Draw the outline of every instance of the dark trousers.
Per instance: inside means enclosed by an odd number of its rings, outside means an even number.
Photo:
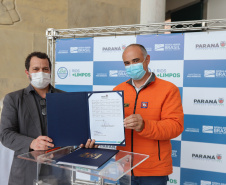
[[[168,176],[131,176],[131,185],[167,185],[167,181],[169,180]],[[128,184],[127,180],[123,177],[120,180],[120,185],[124,185]]]

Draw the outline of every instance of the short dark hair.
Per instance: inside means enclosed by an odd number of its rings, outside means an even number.
[[[143,54],[143,56],[145,59],[148,54],[147,51],[143,45],[139,44],[131,44],[127,46],[124,51],[128,48],[134,46],[139,47],[141,50]]]
[[[47,54],[46,53],[38,52],[34,52],[30,53],[27,57],[25,61],[25,67],[28,72],[29,70],[31,58],[35,56],[36,57],[40,58],[41,59],[48,59],[50,69],[51,71],[51,62]]]

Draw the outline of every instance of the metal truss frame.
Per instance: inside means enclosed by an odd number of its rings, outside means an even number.
[[[192,31],[207,31],[226,30],[226,19],[213,19],[211,20],[199,20],[191,21],[171,22],[155,23],[145,24],[123,25],[116,26],[94,27],[81,28],[63,29],[59,29],[49,28],[46,30],[47,44],[47,53],[51,60],[54,65],[55,63],[55,57],[54,53],[55,49],[55,40],[62,38],[78,38],[87,37],[108,36],[131,35],[156,34],[161,34],[175,32],[183,32],[181,33]],[[53,74],[54,68],[53,64],[52,76],[55,74]]]

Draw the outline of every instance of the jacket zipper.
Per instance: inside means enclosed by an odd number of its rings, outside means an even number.
[[[136,90],[136,96],[134,108],[133,114],[135,114],[136,111],[137,101],[139,93],[142,89],[137,93],[136,89],[135,88],[134,86],[135,92]],[[133,134],[134,130],[132,128],[131,133],[131,152],[133,152]],[[161,162],[160,151],[160,144],[158,139],[158,153],[159,159]],[[134,173],[132,169],[131,174],[132,172],[132,176],[134,176]],[[147,85],[143,88],[143,89],[147,87]],[[133,158],[131,162],[133,163]]]
[[[134,108],[133,114],[135,114],[136,110],[137,101],[138,97],[138,95],[140,91],[139,90],[138,94],[135,88],[134,86],[135,91],[136,91],[136,96]],[[133,152],[133,134],[134,130],[132,128],[131,133],[131,152]],[[132,169],[131,174],[132,172],[132,176],[134,176],[134,173]],[[131,162],[132,164],[133,166],[133,156]]]
[[[158,139],[158,151],[159,159],[161,162],[160,151],[160,143]]]

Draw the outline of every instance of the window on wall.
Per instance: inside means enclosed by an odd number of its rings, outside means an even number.
[[[181,21],[199,20],[201,20],[203,19],[203,1],[200,1],[200,2],[187,7],[181,9],[171,13],[171,20],[172,22]],[[194,26],[199,27],[202,25],[200,24],[196,24],[196,25],[193,26],[196,27]],[[177,27],[179,28],[183,26],[181,26],[181,25]]]

